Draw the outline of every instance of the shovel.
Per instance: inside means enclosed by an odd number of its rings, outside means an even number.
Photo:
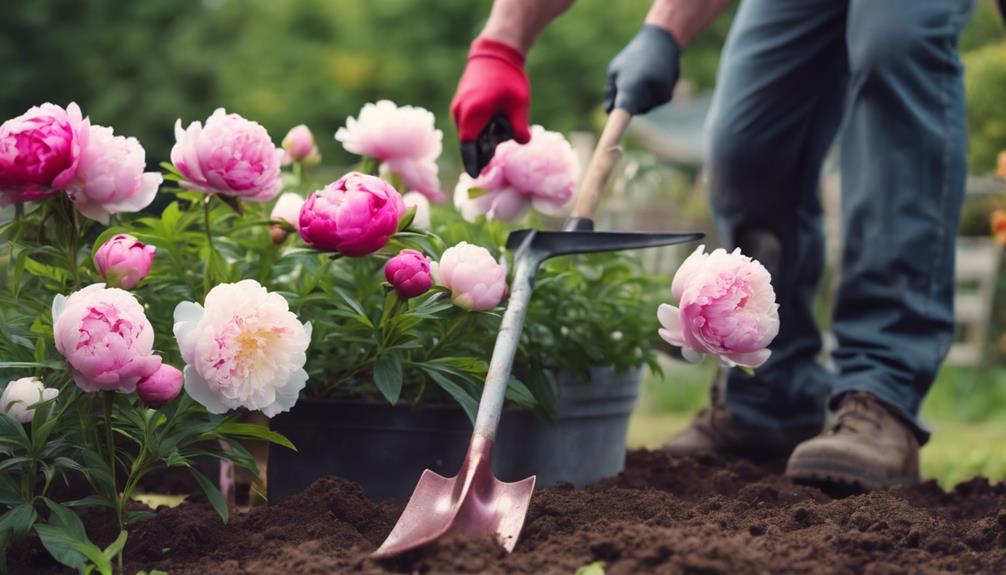
[[[573,210],[562,231],[520,230],[511,233],[506,245],[514,254],[514,274],[511,293],[493,351],[468,451],[458,474],[449,479],[428,469],[424,471],[413,494],[397,523],[383,544],[371,556],[375,558],[387,558],[428,544],[446,535],[459,535],[479,537],[493,535],[507,551],[512,551],[523,526],[535,483],[535,476],[511,483],[502,482],[493,475],[491,452],[503,405],[512,365],[521,334],[536,272],[542,262],[554,256],[662,246],[698,240],[703,234],[669,234],[594,232],[591,218],[609,175],[621,154],[618,144],[631,118],[628,112],[615,108],[610,115],[576,196]]]

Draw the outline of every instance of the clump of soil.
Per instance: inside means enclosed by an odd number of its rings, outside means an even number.
[[[570,573],[589,562],[604,561],[607,574],[662,573],[1006,573],[1006,482],[993,485],[979,477],[944,493],[933,481],[916,486],[834,499],[816,488],[792,484],[773,470],[744,462],[711,457],[678,459],[656,452],[630,452],[624,474],[579,491],[563,484],[536,492],[518,548],[508,556],[490,539],[456,539],[380,564],[366,557],[387,535],[403,507],[401,503],[370,501],[357,485],[338,478],[323,478],[298,495],[236,516],[224,527],[208,504],[195,502],[159,511],[156,517],[131,528],[126,571],[159,569],[175,575],[193,574],[464,573]],[[18,572],[47,573],[60,571],[37,563]]]

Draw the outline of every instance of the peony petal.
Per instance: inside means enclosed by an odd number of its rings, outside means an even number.
[[[755,368],[759,367],[767,361],[771,355],[771,351],[766,349],[756,351],[747,353],[734,353],[726,354],[725,357],[737,365],[746,367]]]
[[[194,367],[187,365],[184,369],[184,387],[186,392],[191,398],[205,407],[210,413],[217,414],[223,414],[230,410],[230,407],[223,402],[210,388],[205,379],[200,376]]]
[[[697,363],[701,361],[704,355],[688,347],[682,347],[681,350],[682,355],[685,360],[692,363]]]
[[[262,413],[270,418],[276,415],[290,410],[294,405],[299,397],[299,392],[305,388],[309,376],[305,370],[300,369],[291,376],[286,385],[275,390],[275,402],[261,409]]]

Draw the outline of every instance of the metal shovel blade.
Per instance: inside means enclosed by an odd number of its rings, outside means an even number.
[[[484,438],[476,438],[457,477],[446,478],[428,469],[424,471],[406,507],[394,528],[382,545],[371,556],[378,559],[390,557],[428,544],[441,537],[455,533],[478,537],[493,535],[509,553],[516,544],[530,503],[535,481],[535,476],[513,483],[502,482],[494,477],[491,467],[491,443]]]

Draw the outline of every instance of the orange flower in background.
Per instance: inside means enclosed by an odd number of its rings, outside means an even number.
[[[996,175],[1001,178],[1006,179],[1006,150],[1003,150],[998,154],[997,159],[997,164]]]
[[[1006,210],[998,209],[992,212],[990,219],[992,233],[994,237],[999,245],[1006,246]],[[1000,159],[1002,159],[1002,155],[1000,155]]]

